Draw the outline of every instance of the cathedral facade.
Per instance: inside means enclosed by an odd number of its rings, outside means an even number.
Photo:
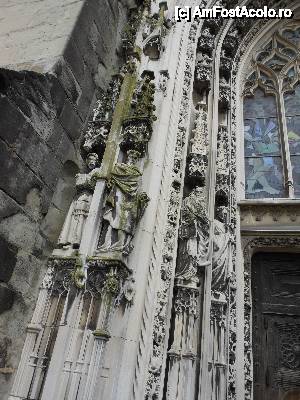
[[[4,400],[291,400],[300,399],[300,14],[299,0],[206,1],[146,0],[126,3],[117,23],[121,35],[111,47],[118,57],[109,56],[115,68],[105,74],[98,65],[93,76],[98,77],[84,116],[81,120],[82,130],[74,139],[76,156],[64,162],[67,167],[63,181],[59,171],[54,182],[54,197],[66,199],[57,233],[53,233],[53,240],[40,244],[49,247],[42,264],[32,268],[28,279],[36,279],[31,306],[20,320],[17,354],[9,358],[14,336],[9,320],[17,317],[18,297],[2,313],[3,354],[0,371]],[[290,8],[293,12],[292,19],[211,18],[176,21],[175,6],[211,8],[215,5],[229,9],[245,5],[249,8]],[[49,209],[37,221],[36,229],[54,224],[56,206]],[[41,193],[34,184],[22,208],[34,210]],[[20,269],[8,279],[2,296],[15,288],[26,274]],[[10,86],[0,82],[2,97],[11,98],[19,89],[12,74]],[[0,233],[8,243],[10,254],[15,251],[6,226],[0,220]],[[75,94],[64,66],[60,65],[69,97]],[[72,133],[80,125],[70,111],[65,117]],[[49,84],[42,79],[30,89],[34,92]],[[29,90],[17,99],[34,96]],[[41,115],[29,114],[30,121]],[[6,255],[3,269],[11,259]]]

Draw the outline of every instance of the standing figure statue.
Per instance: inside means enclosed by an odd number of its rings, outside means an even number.
[[[205,206],[205,190],[203,187],[197,186],[192,191],[183,201],[181,215],[180,237],[179,246],[180,261],[176,268],[176,277],[187,282],[191,280],[196,282],[198,279],[198,269],[205,266],[207,263],[208,237],[209,233],[209,223]]]
[[[219,292],[224,291],[228,280],[229,273],[230,253],[231,253],[230,246],[230,235],[226,227],[227,209],[225,206],[219,206],[216,211],[216,218],[214,222],[214,240],[213,247],[212,270],[212,290]]]
[[[127,151],[127,163],[117,163],[113,168],[108,183],[109,192],[105,204],[103,219],[107,224],[107,229],[105,235],[102,234],[102,244],[100,238],[100,246],[97,253],[119,253],[125,256],[129,254],[132,249],[131,243],[137,224],[141,218],[146,208],[149,199],[146,193],[142,192],[138,192],[139,181],[142,174],[136,164],[140,157],[140,153],[134,150]]]
[[[92,195],[94,183],[92,177],[97,169],[99,159],[97,153],[90,153],[87,157],[86,162],[87,168],[91,171],[87,174],[76,174],[76,187],[77,193],[71,204],[64,224],[58,240],[58,248],[67,251],[74,251],[71,249],[78,249],[80,245],[82,235],[86,219],[89,211]]]

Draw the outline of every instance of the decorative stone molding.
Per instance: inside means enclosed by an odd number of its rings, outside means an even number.
[[[110,129],[113,114],[120,92],[123,79],[122,75],[118,74],[113,77],[109,85],[107,92],[102,92],[97,100],[96,105],[93,111],[92,117],[88,124],[87,132],[85,133],[82,148],[86,153],[96,152],[99,157],[103,154]]]
[[[161,70],[160,73],[159,81],[158,86],[158,91],[162,92],[164,97],[166,97],[167,93],[167,87],[168,81],[170,77],[169,76],[169,72],[166,70]]]
[[[169,25],[165,18],[165,12],[167,9],[167,2],[165,1],[159,3],[159,15],[155,14],[152,16],[147,18],[146,24],[146,28],[144,30],[143,34],[144,38],[143,47],[144,54],[150,58],[151,60],[155,60],[159,59],[161,51],[163,50],[163,46],[162,41],[167,32]]]
[[[85,275],[82,263],[80,257],[51,257],[48,262],[48,269],[45,277],[41,286],[49,290],[53,293],[66,295],[72,285],[80,289],[83,288],[85,281]]]
[[[225,78],[226,81],[229,81],[231,73],[232,65],[232,58],[226,57],[223,51],[223,54],[220,59],[220,76]]]
[[[196,110],[196,114],[195,127],[192,133],[192,137],[189,142],[191,143],[187,160],[186,178],[191,185],[194,186],[198,185],[203,186],[205,183],[206,175],[208,164],[208,157],[207,155],[208,147],[207,114],[207,108],[206,104],[198,103]]]
[[[277,227],[283,226],[298,229],[300,220],[300,205],[290,204],[280,204],[276,203],[262,204],[248,204],[240,204],[241,216],[242,229],[252,228],[250,227],[268,226],[274,229]]]
[[[223,23],[224,22],[222,18],[211,18],[209,19],[205,19],[204,24],[203,22],[202,32],[206,29],[208,29],[212,34],[216,35],[219,31]],[[220,1],[216,1],[214,5],[216,6],[218,5],[222,5],[219,3],[221,3]]]
[[[168,318],[167,316],[170,292],[172,285],[171,277],[173,265],[173,260],[175,256],[174,250],[176,249],[177,233],[179,220],[178,203],[180,206],[181,188],[183,176],[181,171],[184,167],[183,160],[181,154],[181,158],[175,158],[173,165],[173,176],[176,176],[176,183],[172,185],[170,189],[169,198],[173,197],[173,201],[169,203],[168,214],[173,213],[172,223],[168,222],[165,229],[163,255],[163,261],[160,268],[162,278],[159,289],[156,295],[156,305],[154,313],[153,326],[152,332],[158,331],[158,326],[161,333],[158,341],[153,337],[148,373],[144,398],[149,399],[158,398],[161,389],[162,379],[161,373],[163,360],[167,345],[166,341]],[[185,73],[183,89],[183,94],[180,108],[179,125],[176,134],[176,139],[175,154],[183,153],[186,143],[185,136],[187,133],[187,111],[190,100],[189,96],[192,86],[192,76],[191,65],[194,57],[193,48],[196,41],[197,25],[195,22],[191,27],[188,40],[187,58],[185,64]],[[176,216],[176,224],[173,223]]]
[[[227,127],[223,125],[220,125],[218,130],[217,141],[217,153],[216,184],[216,201],[217,205],[229,205],[229,198],[230,186],[229,184],[230,180],[229,165],[230,167],[229,160],[230,155],[229,152],[229,136]]]
[[[238,47],[239,39],[238,31],[233,28],[232,30],[231,28],[224,39],[222,47],[224,49],[225,53],[226,56],[230,58],[230,57],[234,57]]]
[[[121,37],[122,39],[122,45],[124,53],[128,56],[129,55],[134,52],[134,49],[136,41],[137,32],[140,25],[143,13],[143,9],[148,7],[148,5],[142,6],[144,5],[142,5],[137,8],[135,8],[131,9],[128,22],[123,30]]]
[[[212,53],[214,46],[214,42],[215,36],[210,32],[209,28],[206,28],[202,30],[201,35],[199,38],[197,46],[197,50],[202,53],[207,55],[210,57],[212,57]]]
[[[120,143],[120,147],[125,153],[129,150],[134,150],[138,152],[143,156],[147,153],[147,147],[148,143],[151,138],[152,131],[152,127],[150,119],[146,117],[139,117],[141,118],[135,117],[137,118],[129,118],[124,121],[123,125],[122,138],[122,142]]]
[[[202,58],[201,59],[197,61],[195,68],[195,75],[194,80],[195,78],[194,84],[196,88],[200,92],[204,89],[209,89],[210,87],[212,75],[212,58],[207,55],[208,54],[203,54]]]
[[[226,81],[226,80],[221,78],[220,82],[219,99],[219,106],[221,110],[228,110],[230,106],[230,95],[231,91],[230,86]]]
[[[110,294],[117,303],[121,302],[122,297],[127,300],[132,301],[132,293],[128,294],[134,290],[129,288],[129,284],[132,280],[131,272],[121,260],[107,259],[95,256],[97,257],[89,257],[87,264],[87,268],[86,290],[95,296],[103,295],[103,293]]]
[[[131,109],[129,114],[129,118],[148,118],[150,122],[155,121],[156,117],[154,113],[155,109],[156,109],[154,104],[155,84],[153,81],[154,80],[154,76],[153,72],[148,71],[144,71],[143,75],[141,79],[138,83],[135,91],[133,97],[131,104]]]

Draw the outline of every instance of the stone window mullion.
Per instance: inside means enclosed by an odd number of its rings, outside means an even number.
[[[282,80],[283,79],[279,78],[279,91],[278,100],[279,122],[281,138],[282,150],[282,154],[283,168],[285,180],[285,186],[289,198],[294,198],[294,189],[292,171],[290,152],[289,148],[288,135],[285,107],[283,95]]]

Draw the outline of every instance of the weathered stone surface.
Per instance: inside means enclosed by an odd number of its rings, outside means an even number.
[[[13,272],[16,262],[16,247],[7,243],[7,242],[4,238],[0,237],[0,252],[1,256],[0,269],[0,281],[7,282],[9,281]]]
[[[14,291],[7,287],[3,284],[0,284],[0,314],[10,309],[14,303],[15,295]]]

